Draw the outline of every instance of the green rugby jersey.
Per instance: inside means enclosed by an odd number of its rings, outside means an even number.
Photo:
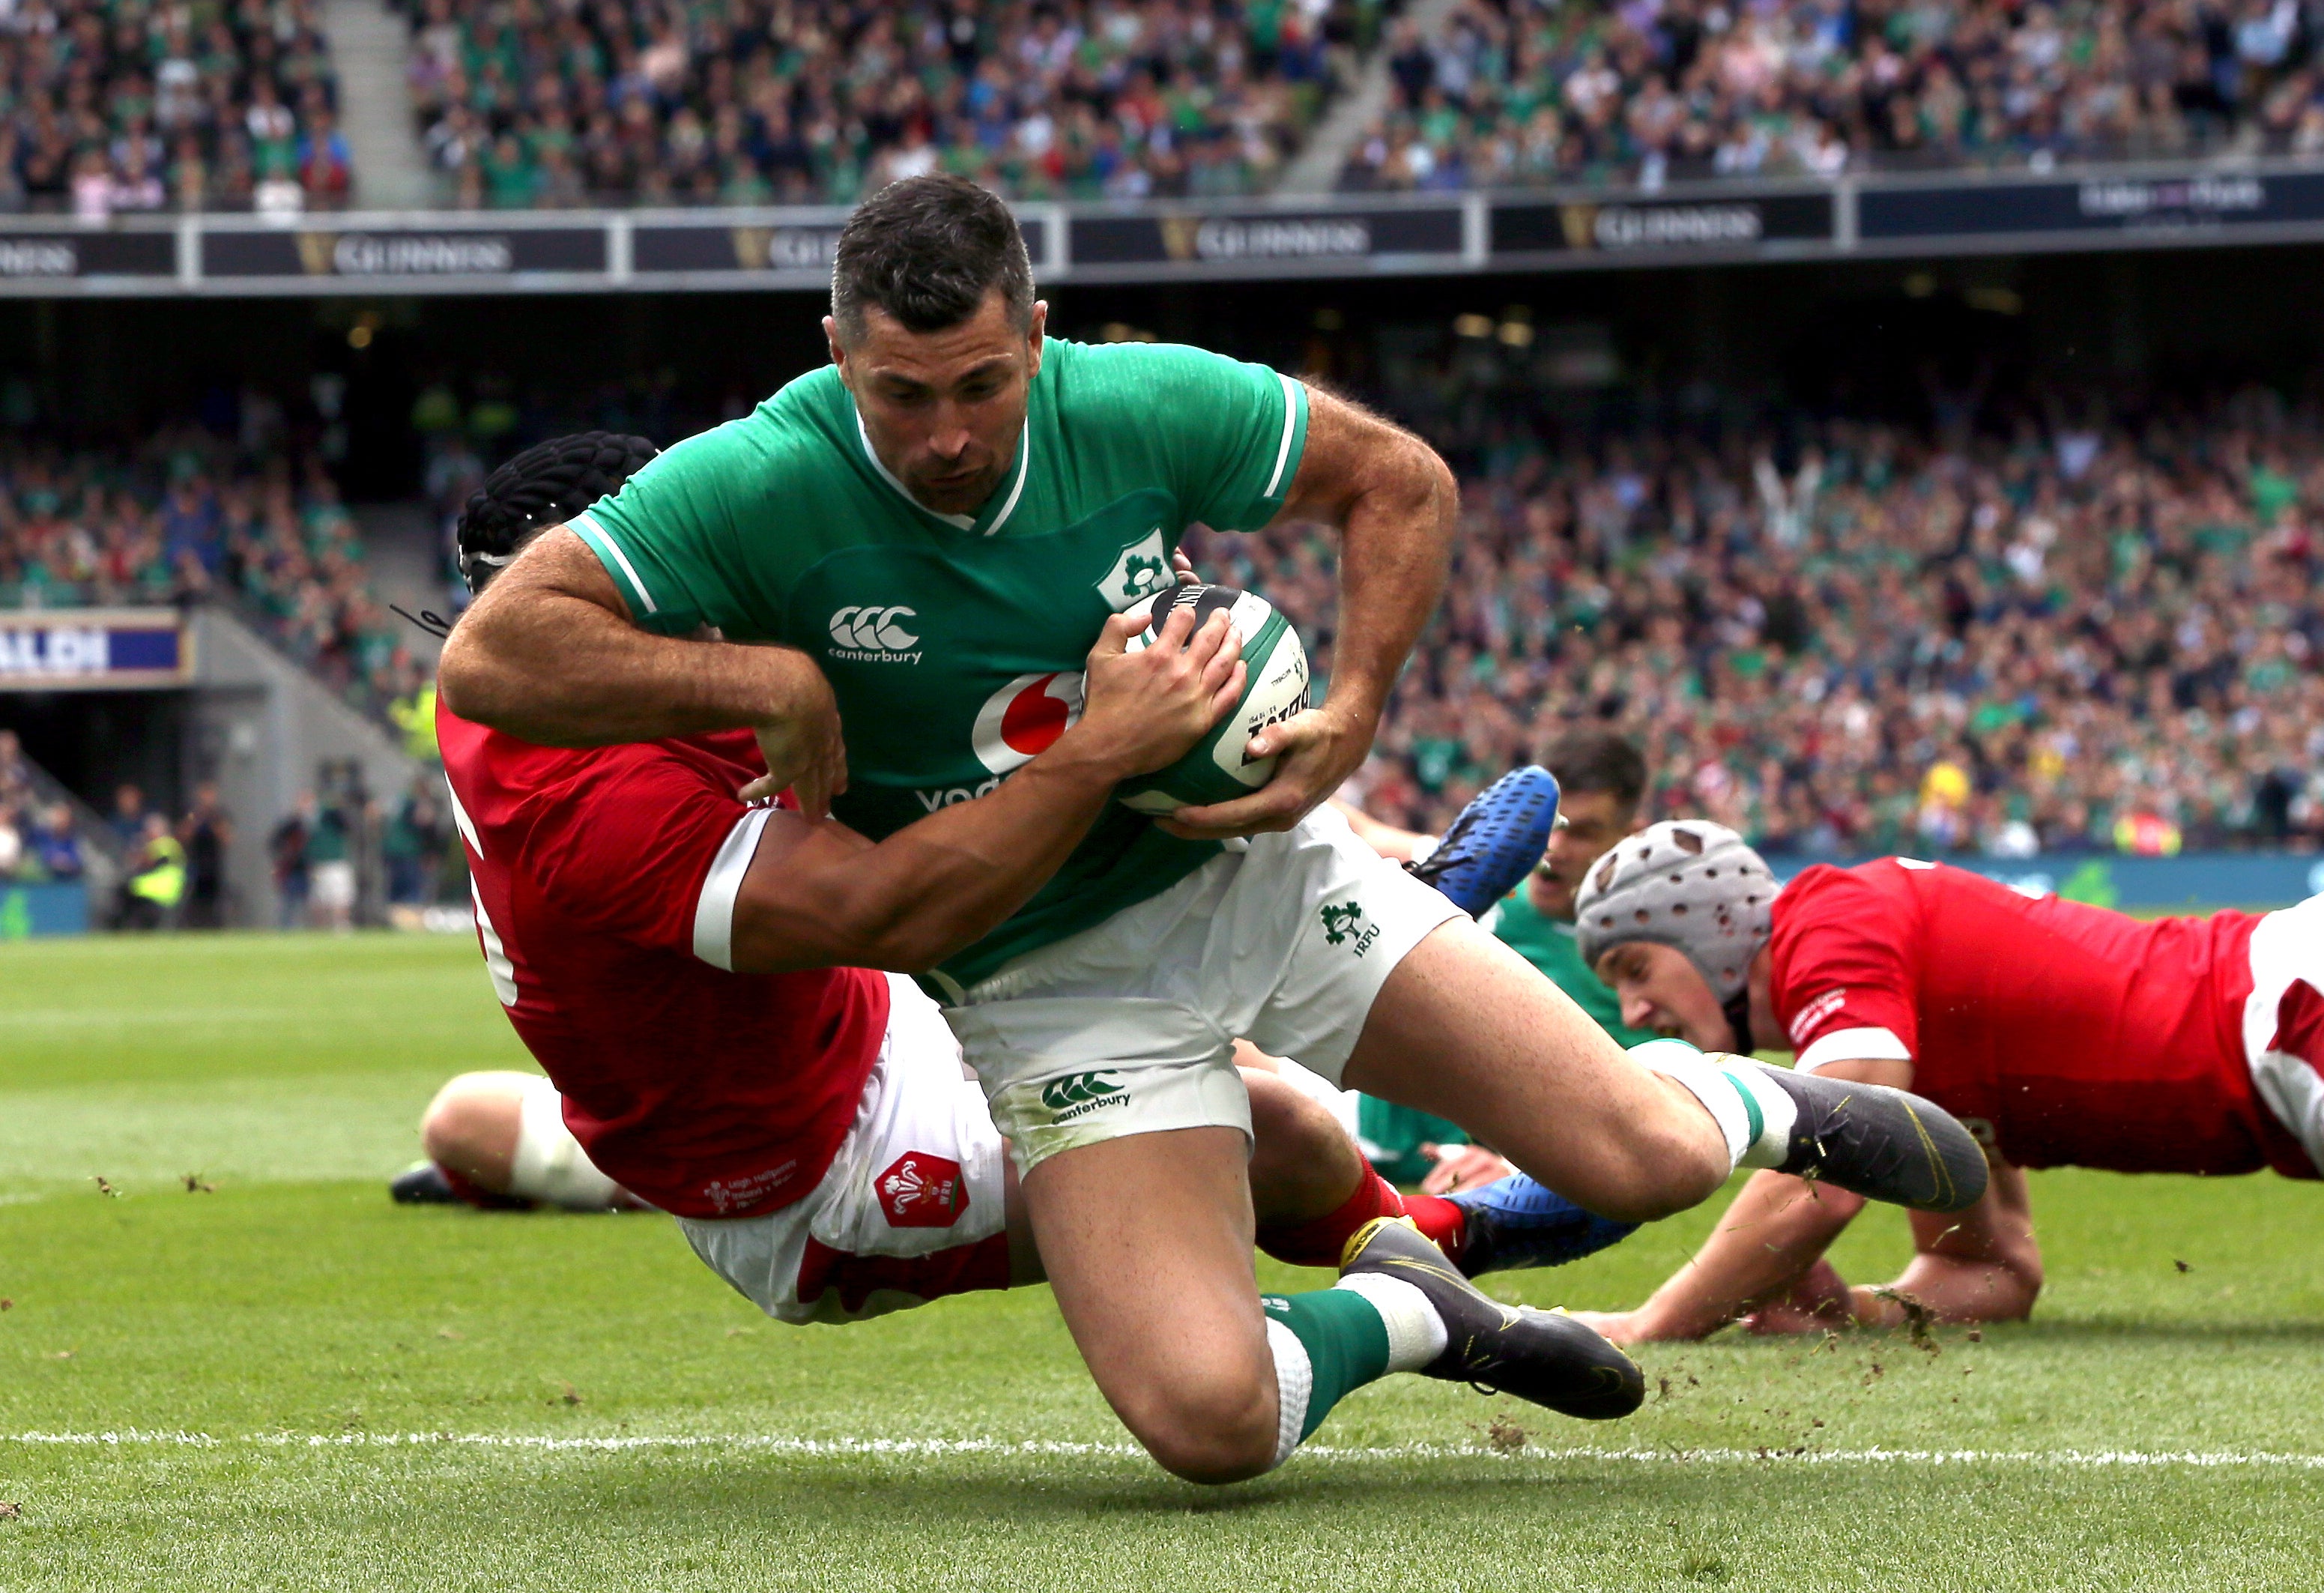
[[[1545,917],[1531,904],[1528,885],[1523,884],[1499,903],[1490,922],[1491,931],[1558,986],[1582,1010],[1625,1048],[1657,1038],[1652,1032],[1628,1027],[1621,1021],[1619,997],[1596,977],[1579,954],[1574,925]]]
[[[877,458],[835,366],[795,379],[749,415],[673,446],[570,524],[604,562],[641,625],[673,635],[714,624],[732,641],[783,643],[815,655],[834,688],[847,742],[850,789],[834,803],[837,818],[877,839],[940,808],[985,792],[1052,741],[1079,711],[1083,664],[1108,617],[1171,582],[1170,556],[1187,524],[1256,530],[1279,511],[1303,456],[1307,414],[1305,389],[1277,372],[1179,345],[1087,345],[1048,338],[1012,467],[975,516],[941,514],[918,505]],[[945,963],[934,982],[952,995],[1019,955],[1087,928],[1172,884],[1218,851],[1217,843],[1176,840],[1128,809],[1111,806],[1050,884],[1005,925]]]

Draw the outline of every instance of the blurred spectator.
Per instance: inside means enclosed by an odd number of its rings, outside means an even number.
[[[147,814],[134,848],[127,854],[125,874],[119,885],[114,927],[125,931],[155,931],[168,924],[185,894],[187,881],[186,853],[162,813]]]
[[[0,199],[11,208],[71,209],[94,220],[119,211],[248,207],[257,181],[281,163],[280,152],[337,137],[329,130],[337,88],[314,0],[152,8],[99,5],[89,0],[19,0],[0,9],[0,157],[5,157]],[[318,199],[334,203],[346,193],[344,140],[337,143],[340,181],[319,189]]]
[[[85,870],[85,862],[69,805],[60,801],[50,805],[31,838],[29,866],[40,879],[60,883],[80,878]]]
[[[304,852],[313,926],[343,932],[351,927],[357,893],[357,872],[354,856],[352,826],[347,803],[335,800],[313,809],[306,829]]]
[[[346,138],[337,130],[329,109],[318,106],[309,113],[309,125],[301,133],[297,150],[299,180],[309,204],[324,208],[343,206],[352,188],[352,153]]]
[[[428,0],[414,18],[410,83],[428,145],[469,205],[560,205],[588,198],[659,203],[848,202],[899,177],[943,168],[1022,198],[1234,194],[1262,187],[1311,124],[1331,87],[1350,77],[1378,7],[1371,0],[1269,0],[1242,7],[1161,0],[1075,0],[989,5],[931,0],[739,0],[717,11],[664,11],[631,0],[568,8]]]
[[[0,728],[0,801],[13,801],[28,795],[31,789],[30,771],[23,753],[20,737],[13,729]]]
[[[278,822],[269,836],[269,854],[277,897],[277,928],[287,930],[306,926],[311,883],[309,850],[318,807],[312,792],[301,792],[291,810]]]
[[[405,755],[425,764],[438,761],[440,755],[436,725],[437,690],[432,678],[418,677],[410,694],[392,699],[387,706],[387,717],[401,735]]]
[[[218,788],[214,782],[202,782],[197,786],[192,807],[179,825],[179,838],[184,848],[187,881],[181,923],[187,929],[221,929],[226,923],[226,856],[234,838],[231,817],[220,803]]]
[[[0,882],[14,881],[18,877],[26,857],[19,811],[13,803],[0,799]]]
[[[444,810],[435,793],[436,778],[423,776],[401,798],[386,825],[381,846],[387,875],[387,895],[390,904],[418,907],[429,901],[448,840]]]
[[[144,796],[140,787],[131,782],[117,784],[114,796],[114,810],[107,821],[118,846],[125,852],[138,845],[142,838],[148,816]]]

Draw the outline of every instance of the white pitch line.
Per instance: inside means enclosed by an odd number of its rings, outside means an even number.
[[[116,1431],[0,1433],[0,1442],[32,1446],[312,1449],[468,1448],[547,1451],[717,1450],[835,1458],[992,1456],[1138,1458],[1144,1452],[1132,1445],[1038,1440],[873,1439],[820,1440],[771,1435],[626,1435],[572,1437],[443,1432],[214,1435],[196,1432],[128,1430]],[[1298,1452],[1315,1460],[1386,1460],[1487,1455],[1513,1459],[1684,1466],[1787,1464],[1836,1466],[2009,1465],[2039,1468],[2324,1468],[2324,1454],[2186,1450],[2002,1450],[1866,1448],[1840,1449],[1525,1448],[1506,1456],[1477,1446],[1418,1444],[1353,1448],[1310,1444]]]

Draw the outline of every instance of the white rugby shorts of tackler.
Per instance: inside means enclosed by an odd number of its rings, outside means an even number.
[[[2254,928],[2248,948],[2254,985],[2243,1011],[2242,1033],[2256,1092],[2264,1105],[2301,1143],[2313,1165],[2324,1172],[2324,895],[2318,894],[2291,908],[2264,915]]]
[[[801,1199],[765,1216],[724,1220],[678,1218],[679,1227],[703,1262],[770,1316],[791,1323],[859,1321],[968,1288],[1005,1286],[1008,1277],[1003,1144],[977,1083],[964,1075],[960,1049],[934,1004],[908,979],[890,975],[891,1010],[879,1060],[867,1078],[858,1113],[824,1179]]]
[[[967,991],[945,1014],[991,1102],[994,1122],[1010,1143],[1021,1173],[1064,1149],[1130,1135],[1218,1125],[1250,1133],[1248,1095],[1231,1062],[1231,1042],[1239,1037],[1274,1055],[1294,1058],[1335,1085],[1382,984],[1399,961],[1437,926],[1461,914],[1446,898],[1358,841],[1339,812],[1323,807],[1289,831],[1250,837],[1159,894],[1086,931],[1018,959]]]

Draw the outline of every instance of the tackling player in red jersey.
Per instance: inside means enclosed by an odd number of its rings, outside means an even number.
[[[1667,821],[1620,844],[1588,879],[1579,903],[1582,950],[1624,1001],[1624,1020],[1716,1051],[1790,1043],[1801,1070],[1914,1089],[1955,1114],[1984,1141],[1994,1170],[1985,1199],[1960,1217],[1913,1216],[1917,1255],[1891,1289],[1848,1288],[1822,1254],[1863,1203],[1857,1197],[1769,1172],[1754,1175],[1703,1250],[1636,1311],[1591,1320],[1617,1341],[1698,1338],[1742,1315],[1757,1331],[1812,1331],[1840,1322],[1891,1327],[1905,1320],[1904,1296],[1951,1320],[2011,1320],[2029,1314],[2043,1279],[2022,1168],[2072,1165],[2132,1172],[2319,1176],[2324,1148],[2324,896],[2282,912],[2145,921],[2051,896],[2029,897],[1969,871],[1908,858],[1807,869],[1779,891],[1765,863],[1731,831],[1710,822]]]

